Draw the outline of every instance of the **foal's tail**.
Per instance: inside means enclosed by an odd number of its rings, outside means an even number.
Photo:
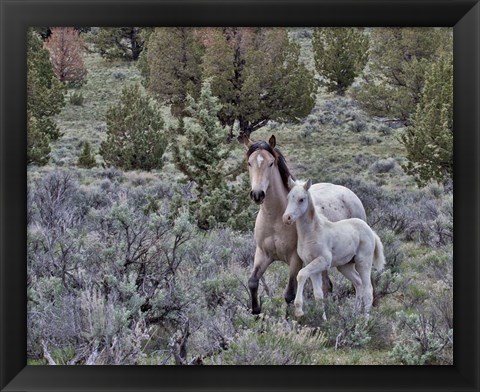
[[[380,239],[376,233],[374,233],[375,243],[375,247],[373,261],[373,266],[378,270],[376,271],[380,271],[384,268],[385,262],[384,252],[383,245]]]

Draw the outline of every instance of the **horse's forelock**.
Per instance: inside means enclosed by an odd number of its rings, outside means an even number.
[[[252,144],[246,152],[247,158],[251,156],[254,152],[260,150],[264,150],[271,154],[275,158],[284,185],[288,190],[288,179],[291,175],[293,179],[295,179],[291,174],[287,166],[285,158],[277,147],[273,148],[265,141],[259,141]]]

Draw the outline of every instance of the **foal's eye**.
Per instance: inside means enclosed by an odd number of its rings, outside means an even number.
[[[273,162],[269,164],[269,167],[272,167],[274,162]]]
[[[246,162],[249,164],[247,165],[251,167],[251,163],[250,162]]]

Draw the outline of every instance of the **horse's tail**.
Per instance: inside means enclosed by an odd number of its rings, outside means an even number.
[[[375,243],[375,247],[373,261],[373,266],[378,270],[376,271],[380,271],[384,268],[385,264],[385,261],[383,245],[380,239],[376,233],[374,233]]]

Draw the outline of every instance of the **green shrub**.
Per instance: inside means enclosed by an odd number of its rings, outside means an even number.
[[[318,307],[314,310],[314,315],[307,316],[305,323],[312,325],[318,325],[320,329],[324,333],[329,345],[333,346],[337,349],[342,347],[357,348],[366,346],[371,341],[371,333],[372,327],[375,321],[372,316],[369,318],[355,310],[354,302],[355,298],[350,298],[344,301],[340,301],[328,298],[324,301],[327,320],[323,320],[322,313]]]
[[[107,165],[112,165],[127,170],[141,169],[146,170],[160,169],[163,164],[162,158],[166,148],[167,140],[164,120],[160,111],[160,107],[154,100],[147,97],[140,89],[138,85],[124,88],[119,102],[109,108],[106,115],[107,129],[107,139],[101,144],[100,152]]]
[[[301,326],[294,322],[270,320],[267,315],[261,320],[259,320],[254,328],[242,330],[237,333],[230,344],[228,349],[221,354],[221,364],[249,365],[305,365],[314,363],[315,357],[324,346],[325,339],[322,333],[316,329],[305,326]]]
[[[69,99],[70,104],[77,106],[83,106],[84,102],[84,97],[82,92],[77,92],[75,91],[71,93]]]
[[[200,228],[207,229],[226,224],[235,228],[242,229],[251,226],[253,220],[251,204],[247,197],[249,184],[247,175],[243,170],[243,155],[238,153],[241,158],[234,161],[228,159],[236,146],[228,141],[228,129],[220,124],[217,114],[221,107],[218,99],[212,95],[210,81],[205,81],[202,86],[200,97],[196,100],[188,94],[185,111],[188,115],[181,120],[178,128],[173,136],[172,150],[175,165],[195,187],[188,203],[191,215],[195,217]],[[185,196],[179,194],[176,201],[177,206],[185,204]]]
[[[87,168],[91,168],[96,166],[96,161],[91,149],[90,143],[86,140],[83,144],[83,147],[82,152],[78,159],[77,165],[81,167]]]
[[[416,313],[402,311],[397,313],[398,321],[397,327],[400,332],[398,340],[390,354],[392,358],[406,365],[445,364],[445,361],[451,361],[450,356],[444,357],[443,352],[447,350],[451,350],[453,346],[453,329],[442,327],[436,318],[434,314]]]

